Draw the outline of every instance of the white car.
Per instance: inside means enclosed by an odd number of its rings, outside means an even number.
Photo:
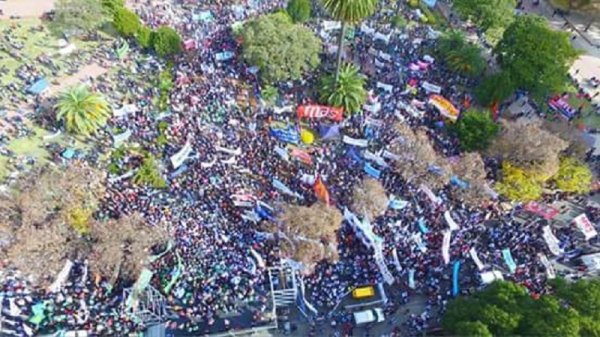
[[[372,309],[369,309],[361,311],[355,312],[353,314],[356,325],[362,325],[375,322],[379,323],[385,321],[384,313],[382,308],[376,308]]]

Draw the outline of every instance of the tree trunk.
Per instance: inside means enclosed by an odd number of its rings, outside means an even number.
[[[340,34],[338,37],[337,55],[335,79],[336,87],[339,79],[339,75],[341,64],[343,48],[344,37],[345,33],[346,24],[343,20],[341,23],[341,29]]]

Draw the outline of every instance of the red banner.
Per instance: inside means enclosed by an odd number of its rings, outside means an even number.
[[[305,151],[301,150],[297,148],[293,148],[291,151],[291,156],[298,159],[299,160],[308,165],[312,165],[313,161],[311,155]]]
[[[298,118],[314,118],[312,119],[328,118],[334,121],[341,121],[343,118],[343,109],[319,105],[304,105],[298,107],[297,112]]]
[[[547,220],[553,219],[556,215],[560,214],[558,210],[552,207],[540,204],[536,202],[530,202],[526,204],[524,208],[525,210],[540,216]]]

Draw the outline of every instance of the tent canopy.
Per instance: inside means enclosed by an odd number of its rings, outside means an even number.
[[[45,78],[41,78],[27,88],[27,92],[35,95],[39,95],[49,87],[49,83],[48,82]]]

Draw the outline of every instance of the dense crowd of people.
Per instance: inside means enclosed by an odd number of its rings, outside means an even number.
[[[361,151],[337,139],[310,147],[314,167],[280,157],[275,150],[287,146],[268,132],[271,122],[296,124],[295,112],[276,113],[275,109],[260,103],[259,80],[240,58],[240,46],[231,33],[232,23],[284,6],[278,2],[246,2],[229,6],[218,1],[182,4],[148,1],[135,3],[145,24],[154,27],[167,24],[177,29],[186,40],[193,39],[198,47],[176,60],[173,70],[176,85],[170,95],[171,107],[167,112],[157,114],[152,102],[158,90],[144,85],[152,80],[144,77],[165,67],[154,58],[137,59],[139,51],[132,51],[129,63],[141,80],[132,80],[124,70],[117,71],[112,82],[103,77],[91,81],[94,87],[122,105],[135,104],[135,112],[112,119],[111,128],[131,131],[130,139],[163,160],[161,164],[168,187],[160,190],[133,184],[127,177],[111,176],[99,216],[116,217],[140,211],[150,225],[168,225],[172,232],[173,246],[148,267],[154,274],[150,284],[164,294],[169,307],[168,328],[202,335],[218,329],[240,329],[263,324],[273,319],[266,267],[279,264],[282,257],[276,243],[261,227],[262,216],[249,220],[244,206],[235,205],[236,197],[273,206],[282,203],[309,205],[317,201],[312,188],[302,177],[315,174],[323,178],[336,208],[351,208],[352,189],[367,175],[363,169],[364,156],[348,155]],[[540,219],[523,222],[494,202],[482,207],[471,207],[455,197],[449,186],[435,192],[436,201],[420,187],[408,182],[388,168],[382,167],[380,180],[387,192],[409,202],[403,209],[390,209],[372,222],[374,234],[383,239],[383,253],[396,285],[387,309],[391,313],[417,293],[428,298],[424,313],[411,316],[406,327],[412,334],[427,328],[453,295],[453,264],[460,261],[459,292],[464,294],[481,285],[479,272],[499,269],[505,277],[523,284],[534,294],[544,293],[548,272],[538,258],[539,253],[550,255],[541,233],[547,221]],[[441,87],[439,93],[463,111],[471,101],[467,90],[474,83],[453,73],[427,53],[435,47],[438,31],[421,24],[402,32],[389,25],[391,12],[381,11],[357,28],[347,57],[367,72],[370,103],[379,103],[381,108],[350,116],[339,125],[341,135],[368,140],[368,149],[375,153],[386,148],[397,135],[393,125],[399,121],[414,127],[426,127],[437,151],[448,157],[460,155],[457,142],[441,131],[446,121],[427,101],[431,92],[420,85],[425,82]],[[105,280],[90,277],[83,262],[72,271],[68,283],[58,292],[41,294],[28,288],[17,278],[3,278],[0,290],[3,312],[8,318],[2,328],[14,335],[32,335],[37,330],[83,329],[98,335],[114,335],[144,327],[122,313],[125,297]],[[385,282],[371,248],[364,245],[357,230],[344,220],[338,233],[339,262],[319,262],[313,273],[304,277],[308,302],[319,310],[319,315],[339,323],[346,333],[353,329],[349,313],[341,310],[330,312],[353,286]],[[306,89],[315,84],[312,76],[304,81],[279,84],[279,107],[312,103]],[[555,231],[566,251],[575,248],[582,241],[574,228],[565,227]],[[461,227],[452,231],[448,263],[442,255],[444,235],[448,228],[447,213]],[[168,160],[188,145],[192,150],[183,164],[175,169]],[[169,143],[162,147],[154,140],[162,134],[157,125],[163,121],[169,124],[164,132]],[[586,213],[593,224],[600,220],[599,209],[590,205]],[[518,268],[511,271],[502,253],[508,248]],[[297,195],[288,195],[272,184],[276,178]],[[469,252],[474,248],[485,266],[480,271]],[[225,51],[235,53],[231,60],[216,61],[216,54]],[[134,159],[126,156],[118,161],[120,167],[130,167]],[[223,319],[224,313],[239,312],[245,319]],[[210,20],[197,20],[198,12],[211,11]],[[321,24],[309,24],[318,34],[326,30]],[[46,318],[36,324],[31,318],[42,312]],[[418,19],[415,11],[405,11],[410,19]],[[325,39],[325,45],[332,44],[333,36]],[[323,121],[310,121],[315,128]]]

